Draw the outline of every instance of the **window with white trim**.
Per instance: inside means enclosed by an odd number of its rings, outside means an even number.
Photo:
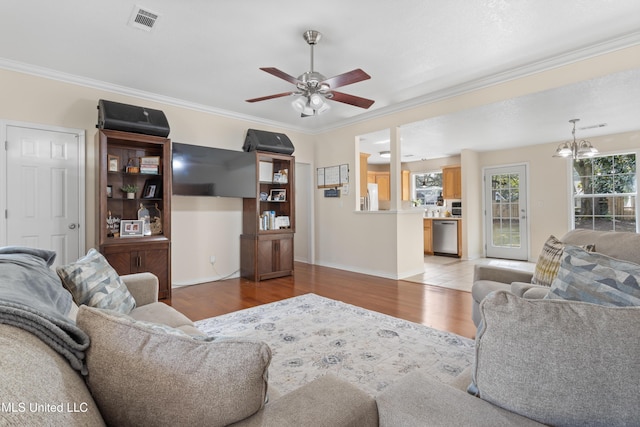
[[[573,220],[575,229],[588,229],[606,231],[623,231],[638,232],[637,210],[636,155],[634,153],[603,156],[573,160]]]
[[[435,206],[437,201],[438,196],[442,196],[442,173],[440,172],[417,173],[413,175],[413,195],[412,200],[414,206]]]

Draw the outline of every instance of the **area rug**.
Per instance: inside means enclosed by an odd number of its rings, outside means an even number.
[[[300,296],[195,322],[196,327],[208,335],[218,337],[245,337],[264,341],[271,347],[273,356],[269,371],[269,382],[282,393],[287,393],[327,373],[331,373],[358,386],[363,390],[374,396],[401,377],[419,369],[447,383],[472,363],[474,354],[474,341],[454,334],[438,330],[313,294]]]

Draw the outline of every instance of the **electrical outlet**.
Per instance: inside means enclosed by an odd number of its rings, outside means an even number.
[[[215,264],[216,260],[216,259],[215,255],[211,255],[213,256],[210,256],[210,262],[213,266]]]

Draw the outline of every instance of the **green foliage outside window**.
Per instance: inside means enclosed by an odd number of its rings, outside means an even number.
[[[442,172],[433,172],[429,173],[413,174],[414,183],[413,198],[413,206],[435,205],[438,197],[442,191]]]
[[[636,154],[620,154],[609,156],[603,156],[586,159],[581,159],[573,161],[573,182],[574,220],[575,228],[616,231],[636,231],[637,227],[636,214],[637,192],[636,175]]]

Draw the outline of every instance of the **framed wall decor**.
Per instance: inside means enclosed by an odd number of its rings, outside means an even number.
[[[162,185],[162,181],[159,179],[146,179],[142,194],[142,198],[146,199],[159,198],[161,197]]]
[[[107,185],[106,190],[106,191],[107,198],[112,198],[113,196],[113,189],[112,185]]]
[[[108,157],[108,171],[111,172],[117,172],[120,170],[119,167],[119,157],[114,155],[109,154]]]
[[[144,234],[144,220],[120,220],[120,237],[142,237]]]
[[[286,190],[284,189],[274,189],[270,190],[270,200],[273,201],[283,202],[286,201]]]

